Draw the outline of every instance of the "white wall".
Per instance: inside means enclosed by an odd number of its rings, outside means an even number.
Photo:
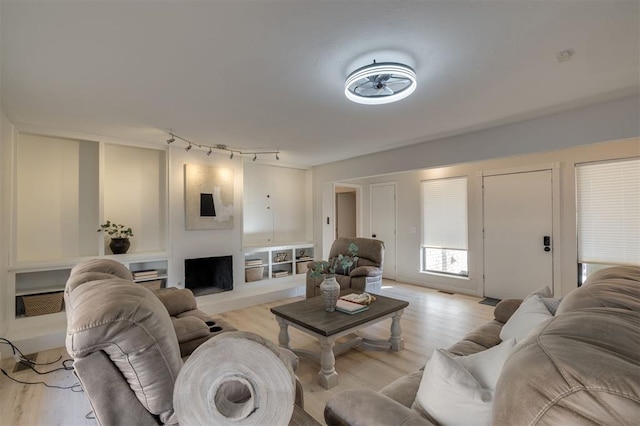
[[[387,182],[395,182],[398,188],[397,195],[398,210],[397,225],[397,259],[398,281],[405,282],[469,294],[482,295],[482,172],[523,168],[534,166],[558,165],[560,169],[560,216],[559,229],[554,229],[554,260],[560,263],[559,292],[564,295],[577,286],[577,265],[575,193],[575,163],[640,156],[640,139],[634,138],[625,140],[590,145],[545,153],[534,154],[468,163],[460,165],[406,172],[371,178],[357,181],[365,187],[363,201],[367,207],[370,202],[366,187],[376,183]],[[421,273],[419,259],[421,232],[420,180],[455,176],[468,176],[469,220],[469,278],[463,278]],[[364,215],[364,229],[370,228],[369,215]],[[410,228],[418,228],[418,233],[412,233]]]
[[[423,274],[419,272],[419,256],[420,232],[411,233],[410,228],[415,227],[420,230],[420,179],[437,176],[469,175],[469,188],[475,188],[469,195],[469,216],[470,250],[481,251],[481,196],[478,173],[483,171],[557,162],[561,165],[562,226],[560,231],[562,264],[560,285],[563,295],[575,287],[576,279],[575,217],[573,162],[640,155],[640,144],[637,139],[601,145],[586,145],[600,142],[640,136],[640,117],[639,98],[635,97],[596,105],[510,125],[490,129],[321,166],[315,168],[314,196],[315,240],[321,254],[322,236],[326,222],[321,219],[329,214],[322,211],[322,187],[328,182],[345,182],[365,184],[384,182],[397,182],[398,194],[398,233],[397,238],[398,280],[469,294],[482,294],[481,266],[470,259],[470,279],[466,280]],[[364,234],[369,234],[369,190],[363,188]],[[391,173],[418,170],[408,173]],[[358,179],[373,176],[377,178]]]
[[[234,289],[244,284],[244,278],[242,242],[242,201],[243,173],[242,160],[237,158],[231,159],[225,155],[214,154],[207,156],[205,152],[194,150],[187,152],[182,147],[171,147],[169,158],[169,195],[170,235],[169,242],[172,254],[168,283],[173,286],[184,287],[184,259],[191,258],[210,257],[232,255],[234,267]],[[221,230],[186,230],[185,223],[184,164],[197,164],[206,166],[228,168],[234,175],[234,197],[233,228]]]
[[[0,108],[0,242],[0,271],[6,271],[8,267],[9,257],[9,243],[11,234],[9,221],[10,215],[10,195],[11,181],[10,168],[12,154],[11,152],[13,132],[13,127]],[[6,305],[8,298],[8,290],[7,273],[0,273],[0,337],[6,334],[8,326],[8,321]]]

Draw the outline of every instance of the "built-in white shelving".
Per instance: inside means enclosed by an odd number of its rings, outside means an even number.
[[[168,275],[168,183],[167,179],[168,157],[167,149],[93,140],[84,140],[26,131],[16,133],[16,167],[12,215],[16,225],[7,277],[9,298],[15,302],[6,305],[15,321],[10,328],[16,330],[26,327],[50,326],[64,317],[56,313],[29,317],[25,316],[24,298],[48,295],[56,298],[63,291],[72,267],[81,261],[93,258],[112,258],[119,261],[133,271],[152,270],[157,271],[156,276],[136,279],[141,283],[165,286]],[[126,225],[134,230],[129,251],[124,255],[113,255],[108,247],[109,237],[97,232],[99,225],[107,220]]]
[[[244,253],[245,265],[245,281],[250,282],[271,279],[277,279],[289,277],[306,273],[306,266],[309,261],[313,259],[314,247],[313,243],[300,243],[278,246],[255,246],[245,247]]]

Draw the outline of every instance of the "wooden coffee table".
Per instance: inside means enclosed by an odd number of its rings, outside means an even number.
[[[280,329],[278,340],[280,346],[290,349],[300,356],[308,356],[319,362],[321,366],[318,376],[318,383],[328,390],[338,384],[338,375],[335,369],[335,356],[355,346],[360,345],[373,349],[379,349],[399,351],[404,348],[400,319],[408,302],[383,296],[376,295],[376,300],[370,305],[368,310],[355,314],[348,314],[337,311],[333,312],[325,311],[322,297],[316,297],[292,303],[271,308],[271,312],[276,316]],[[358,336],[344,343],[336,345],[336,341],[340,338],[351,334],[388,318],[392,318],[391,327],[391,336],[388,340],[374,339]],[[305,350],[290,348],[289,325],[317,338],[320,342],[321,354]],[[343,295],[354,291],[348,290],[341,293]]]

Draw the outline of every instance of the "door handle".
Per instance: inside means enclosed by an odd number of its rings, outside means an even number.
[[[376,234],[372,234],[372,238],[376,238]]]

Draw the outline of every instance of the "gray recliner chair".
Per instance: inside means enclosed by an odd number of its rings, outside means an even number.
[[[102,425],[144,425],[177,424],[179,420],[174,410],[174,393],[179,391],[176,387],[176,381],[183,366],[179,339],[175,331],[190,325],[185,323],[174,328],[177,317],[171,317],[167,308],[153,292],[132,281],[131,274],[125,266],[113,260],[100,259],[81,263],[72,269],[65,290],[67,325],[66,348],[74,360],[74,370],[93,408],[98,423]],[[291,351],[281,348],[278,356],[287,367],[296,370],[298,359]],[[296,404],[302,406],[302,389],[297,382],[295,399]],[[180,297],[186,294],[170,290],[161,295],[165,298]],[[193,341],[203,342],[201,333],[197,330],[193,340],[184,335],[185,342]],[[184,350],[194,351],[191,343]],[[195,322],[196,316],[186,315],[194,319],[186,322]],[[173,308],[183,304],[175,302]]]
[[[384,256],[384,243],[378,239],[360,238],[337,238],[333,243],[329,255],[329,261],[339,255],[349,255],[349,246],[354,243],[358,248],[357,256],[359,261],[347,271],[337,270],[335,276],[342,290],[349,289],[353,289],[370,293],[378,293],[381,291]],[[312,269],[317,268],[322,263],[316,261],[309,264],[306,277],[306,298],[314,297],[320,295],[320,291],[319,287],[323,280],[323,277],[312,277]]]

